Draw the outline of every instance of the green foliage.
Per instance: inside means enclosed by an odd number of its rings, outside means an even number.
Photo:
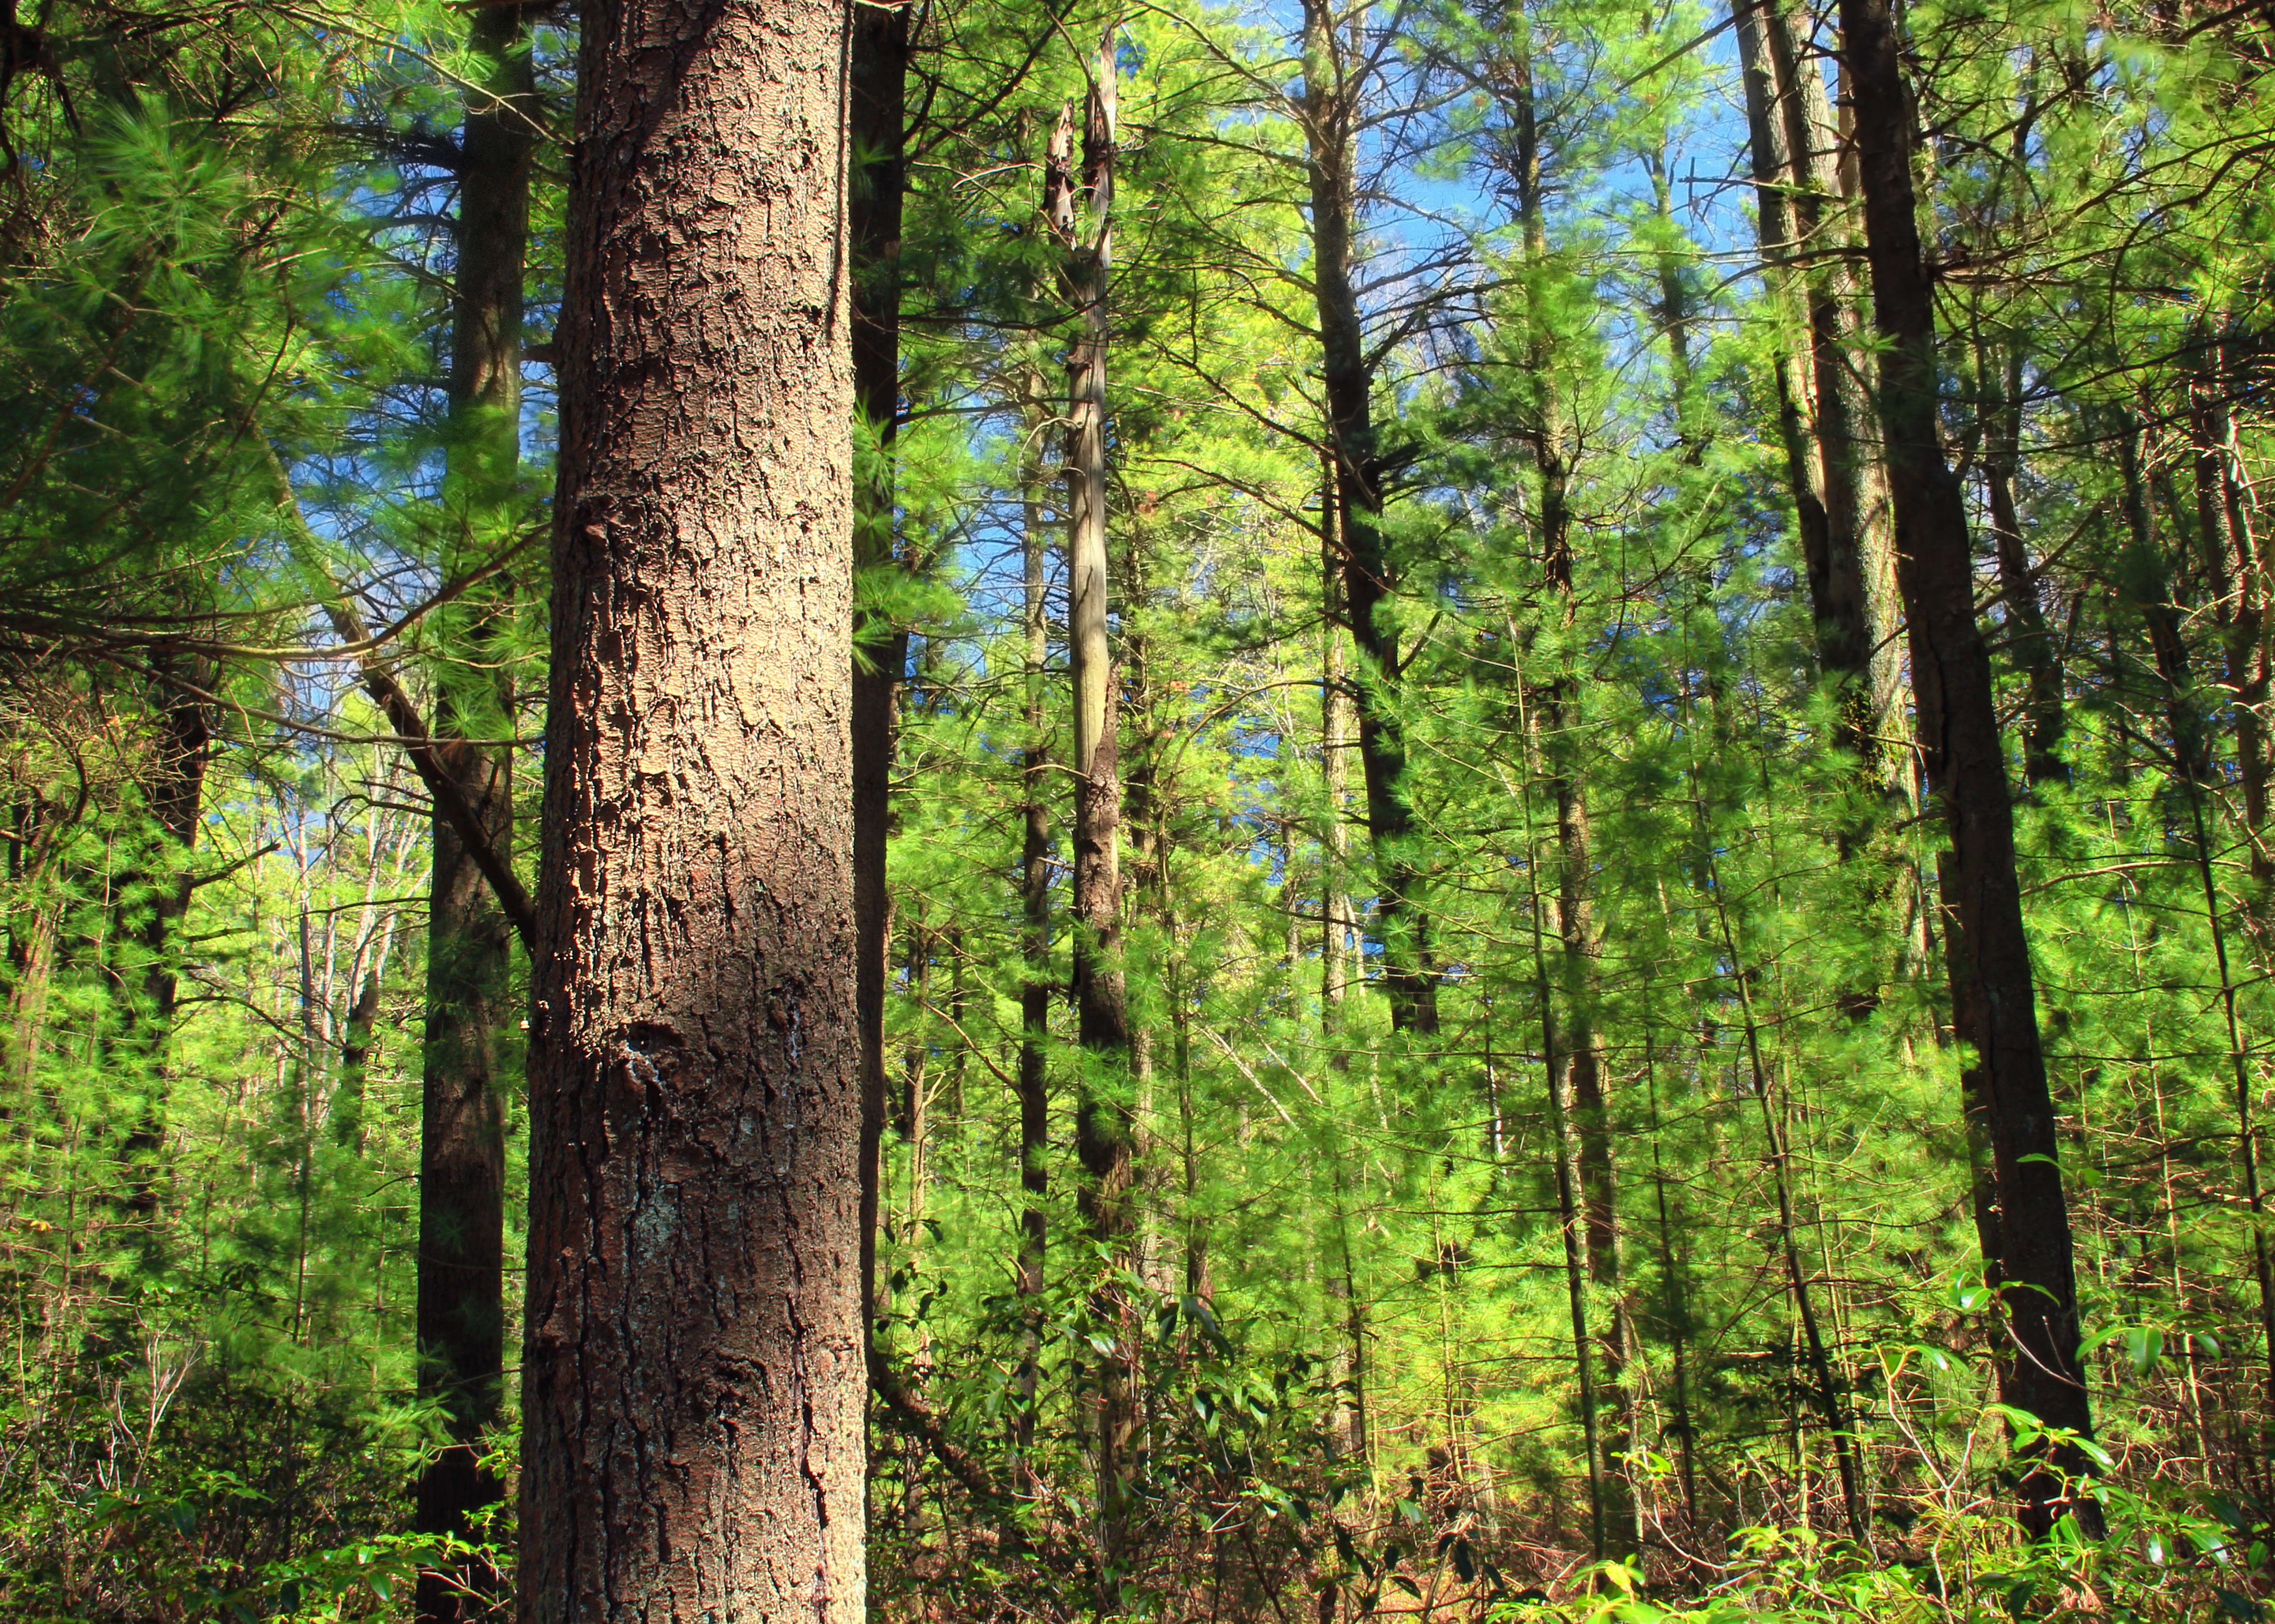
[[[1946,420],[1981,539],[2097,1428],[2082,1440],[2111,1531],[2029,1545],[2004,1514],[2016,1452],[2047,1436],[1995,1401],[2002,1288],[1984,1278],[1952,1047],[1931,819],[1836,744],[1777,418],[1789,314],[1761,286],[1720,17],[1689,5],[1363,8],[1342,19],[1372,53],[1356,190],[1397,673],[1364,671],[1327,588],[1310,170],[1291,18],[1175,7],[1123,16],[1112,412],[1128,976],[1138,1053],[1103,1062],[1073,1041],[1059,415],[1072,326],[1040,213],[1042,147],[1108,18],[1096,7],[934,8],[919,26],[890,558],[854,584],[873,661],[913,638],[900,691],[880,1345],[939,1431],[879,1408],[872,1479],[872,1597],[883,1616],[1519,1620],[2259,1616],[2269,1574],[2267,1369],[2239,1111],[2264,1115],[2267,688],[2265,25],[2255,14],[1924,3],[1909,10]],[[444,1435],[412,1345],[429,812],[335,605],[366,621],[387,671],[517,743],[520,855],[536,832],[550,369],[533,361],[518,486],[447,484],[450,147],[467,83],[461,10],[54,6],[5,93],[0,187],[0,1605],[11,1617],[401,1619],[419,1572],[470,1554],[404,1533],[408,1484]],[[1391,859],[1411,865],[1433,943],[1440,1028],[1394,1031],[1370,912]],[[1077,1099],[1124,1105],[1139,1130],[1135,1239],[1102,1248],[1070,1147]],[[1372,849],[1346,700],[1381,695],[1405,743],[1414,831]],[[1101,1371],[1126,1369],[1130,1508],[1117,1549],[1095,1483]],[[1032,960],[1019,888],[1032,750],[1052,833],[1051,927]],[[533,341],[557,298],[563,151],[541,159],[529,279]],[[2066,722],[2053,767],[2024,779],[2034,601]],[[1017,1077],[1035,1043],[1048,1089],[1046,1195],[1024,1188]],[[1039,544],[1051,648],[1031,684],[1022,550]],[[566,126],[564,23],[537,28],[548,130]],[[1022,1288],[1030,1210],[1047,1237],[1039,1290]],[[856,430],[858,476],[886,472],[873,425]]]

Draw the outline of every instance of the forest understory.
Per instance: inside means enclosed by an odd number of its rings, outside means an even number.
[[[2275,1099],[2275,6],[2216,0],[46,0],[0,18],[0,1615],[34,1624],[1147,1620],[1173,1624],[2265,1620],[2275,1605],[2275,1303],[2262,1123]]]

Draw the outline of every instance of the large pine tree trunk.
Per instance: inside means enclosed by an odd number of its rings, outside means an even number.
[[[1975,611],[1975,578],[1963,496],[1940,442],[1932,284],[1919,239],[1910,166],[1913,125],[1889,0],[1842,0],[1840,7],[1855,120],[1875,321],[1881,339],[1878,407],[1894,500],[1900,585],[1908,617],[1921,749],[1950,843],[1943,863],[1946,954],[1957,1035],[1974,1050],[1966,1085],[1988,1129],[1998,1202],[1999,1257],[1985,1261],[1998,1277],[2014,1351],[2000,1365],[2001,1398],[2051,1426],[2090,1433],[2068,1215],[2058,1161],[2059,1137],[2036,1014],[2034,980],[2016,872],[2014,820],[1988,651]],[[2021,1487],[2024,1524],[2041,1532],[2066,1509],[2097,1529],[2097,1502],[2066,1494],[2058,1474],[2086,1469],[2079,1450],[2039,1446],[2028,1452]]]
[[[1431,971],[1428,918],[1417,897],[1421,873],[1410,848],[1412,827],[1403,730],[1394,703],[1402,662],[1397,638],[1377,614],[1396,587],[1383,534],[1382,463],[1372,416],[1372,373],[1353,270],[1357,220],[1355,164],[1364,70],[1346,49],[1328,0],[1304,0],[1303,119],[1307,147],[1316,307],[1319,326],[1328,449],[1334,463],[1345,617],[1361,657],[1357,690],[1357,739],[1364,783],[1368,826],[1379,868],[1377,918],[1384,946],[1384,981],[1395,1028],[1425,1035],[1437,1030],[1436,984]]]
[[[440,1400],[450,1443],[419,1476],[414,1525],[422,1532],[467,1537],[471,1514],[498,1499],[503,1484],[479,1466],[483,1435],[495,1421],[503,1394],[503,1106],[517,1010],[510,997],[512,925],[451,820],[438,811],[432,820],[416,1305],[421,1394]],[[484,72],[467,98],[461,146],[445,500],[446,578],[479,565],[517,518],[525,260],[535,146],[534,77],[524,12],[503,5],[477,12],[470,29],[469,50]],[[497,662],[483,655],[495,638],[484,617],[499,608],[490,590],[469,595],[451,618],[469,658],[437,670],[433,752],[500,860],[511,861],[512,792],[510,750],[471,741],[511,734],[511,697]],[[479,1561],[456,1575],[424,1574],[415,1600],[421,1620],[474,1617],[503,1592],[502,1576]]]
[[[519,1610],[526,1623],[669,1618],[852,1624],[864,1617],[864,1379],[859,1298],[859,1086],[855,996],[850,702],[851,538],[843,8],[805,1],[699,13],[648,0],[593,0],[582,12],[579,132],[567,250],[550,706],[531,1063],[531,1198]]]

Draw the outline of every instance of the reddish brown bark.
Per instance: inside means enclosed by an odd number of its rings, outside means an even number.
[[[850,715],[852,532],[844,192],[845,10],[809,1],[697,12],[656,0],[593,0],[581,12],[581,85],[562,345],[562,449],[554,547],[553,662],[531,1057],[531,1195],[519,1611],[528,1624],[595,1619],[857,1621],[864,1617],[864,1439]]]

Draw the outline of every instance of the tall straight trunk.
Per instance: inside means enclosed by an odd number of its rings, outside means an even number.
[[[162,1041],[177,1010],[178,980],[173,940],[189,907],[194,886],[188,865],[203,814],[203,789],[212,754],[213,731],[204,699],[178,687],[162,685],[156,736],[159,755],[148,790],[148,806],[169,850],[170,869],[156,883],[142,930],[143,945],[149,956],[143,978],[147,1016]],[[187,662],[163,652],[154,661],[162,677],[183,677],[200,687],[211,686],[212,676],[204,661]]]
[[[1908,619],[1922,757],[1950,842],[1943,860],[1944,944],[1957,1035],[1975,1051],[1964,1083],[1988,1128],[1999,1212],[1997,1271],[2013,1353],[1999,1366],[2002,1400],[2053,1427],[2090,1432],[2069,1222],[2059,1164],[2059,1136],[2035,1008],[2035,988],[2016,868],[2013,813],[1987,647],[1975,613],[1971,548],[1963,499],[1940,441],[1933,287],[1918,235],[1911,168],[1913,124],[1890,0],[1841,0],[1840,9],[1876,322],[1880,340],[1878,407],[1895,508],[1900,583]],[[2091,1531],[2100,1528],[2097,1501],[2069,1492],[2061,1476],[2088,1469],[2082,1450],[2038,1440],[2024,1452],[2020,1507],[2026,1529],[2041,1534],[2066,1510]]]
[[[2253,1066],[2239,1001],[2211,841],[2212,787],[2222,776],[2213,759],[2211,734],[2198,705],[2190,659],[2181,635],[2182,607],[2175,601],[2155,533],[2143,474],[2141,427],[2128,414],[2120,437],[2120,456],[2129,537],[2118,574],[2120,585],[2148,631],[2188,820],[2225,1016],[2236,1118],[2240,1184],[2251,1232],[2268,1402],[2275,1407],[2275,1258],[2271,1255],[2256,1122]]]
[[[1368,826],[1379,872],[1378,920],[1384,947],[1384,979],[1395,1029],[1424,1035],[1435,1031],[1439,1023],[1428,918],[1417,895],[1421,872],[1410,848],[1412,827],[1403,729],[1394,706],[1402,664],[1398,638],[1379,614],[1398,585],[1383,535],[1383,465],[1371,411],[1373,376],[1353,273],[1356,230],[1356,150],[1366,72],[1339,37],[1332,0],[1304,0],[1305,83],[1301,102],[1311,199],[1314,290],[1321,346],[1327,444],[1334,465],[1345,616],[1360,656],[1357,691],[1357,739],[1364,781]]]
[[[856,572],[889,566],[895,562],[895,449],[899,401],[899,255],[905,173],[905,86],[909,42],[905,6],[853,5],[848,73],[850,138],[855,163],[848,196],[848,229],[853,253],[851,351],[855,402],[862,424],[855,472]],[[896,744],[896,690],[909,655],[909,632],[880,616],[878,624],[861,626],[851,676],[856,980],[862,1071],[862,1294],[865,1346],[874,1351],[875,1271],[886,1079],[884,1023],[892,909],[888,872],[891,776]]]
[[[1135,1115],[1127,1084],[1132,1049],[1121,948],[1119,837],[1122,792],[1115,673],[1108,631],[1110,571],[1107,530],[1106,371],[1110,335],[1109,309],[1115,145],[1115,56],[1111,28],[1093,60],[1077,173],[1071,108],[1063,109],[1047,159],[1046,212],[1063,253],[1063,284],[1079,325],[1068,365],[1068,421],[1064,437],[1073,757],[1075,771],[1073,980],[1085,1076],[1076,1114],[1077,1152],[1085,1175],[1081,1203],[1092,1239],[1110,1258],[1125,1262],[1131,1244]],[[1135,1408],[1128,1352],[1129,1304],[1111,1287],[1100,1292],[1093,1309],[1110,1326],[1114,1351],[1101,1356],[1095,1385],[1100,1605],[1115,1605],[1127,1528],[1125,1454],[1134,1436]]]
[[[1023,462],[1022,616],[1026,742],[1022,759],[1023,841],[1021,862],[1024,976],[1017,1076],[1020,1172],[1023,1202],[1017,1289],[1025,1304],[1013,1430],[1020,1492],[1032,1497],[1039,1486],[1032,1467],[1044,1321],[1043,1293],[1047,1238],[1048,1137],[1047,1054],[1051,998],[1050,801],[1051,765],[1045,706],[1048,646],[1043,430],[1050,417],[1042,401],[1042,380],[1037,375],[1027,382],[1026,443]]]
[[[1878,455],[1866,437],[1874,419],[1862,366],[1866,349],[1848,254],[1852,245],[1840,203],[1840,132],[1803,28],[1788,0],[1764,0],[1762,35],[1783,132],[1792,242],[1802,260],[1815,411],[1810,428],[1824,493],[1825,538],[1822,575],[1810,571],[1821,665],[1840,684],[1841,718],[1836,741],[1859,756],[1867,779],[1889,790],[1908,782],[1908,761],[1901,742],[1903,693],[1895,632],[1900,624],[1887,484]]]
[[[1664,238],[1654,254],[1661,298],[1658,313],[1660,329],[1667,344],[1674,420],[1688,463],[1695,466],[1702,462],[1710,429],[1700,419],[1690,344],[1692,317],[1691,298],[1683,259],[1676,246],[1680,235],[1674,214],[1667,150],[1663,148],[1644,155],[1652,184],[1655,223]]]
[[[120,1143],[125,1171],[124,1216],[140,1229],[145,1264],[155,1265],[161,1178],[155,1163],[165,1139],[170,1079],[171,1036],[178,1004],[178,934],[194,893],[190,865],[203,811],[203,789],[212,752],[213,732],[205,701],[181,684],[210,687],[209,662],[161,650],[152,659],[158,684],[155,760],[146,785],[147,805],[160,837],[158,872],[128,880],[121,892],[132,892],[141,911],[134,932],[142,955],[139,986],[122,987],[121,1021],[140,1069],[141,1100]]]
[[[2275,852],[2269,844],[2270,746],[2264,714],[2275,669],[2266,571],[2247,502],[2233,424],[2218,388],[2201,388],[2191,414],[2194,495],[2201,545],[2220,592],[2225,683],[2233,699],[2236,773],[2250,881],[2241,912],[2249,946],[2264,969],[2275,963]],[[2275,1409],[2275,1260],[2271,1258],[2256,1102],[2206,841],[2207,793],[2190,797],[2208,918],[2218,956],[2234,1080],[2240,1179],[2251,1227],[2270,1404]]]
[[[1588,1280],[1611,1299],[1597,1337],[1602,1380],[1591,1377],[1592,1402],[1608,1405],[1624,1434],[1633,1432],[1634,1409],[1623,1378],[1629,1356],[1623,1264],[1601,1043],[1595,1028],[1601,946],[1594,915],[1589,816],[1573,705],[1581,687],[1576,674],[1560,661],[1560,670],[1538,688],[1538,708],[1527,707],[1528,751],[1549,775],[1555,804],[1558,882],[1554,896],[1558,973],[1542,995],[1560,997],[1563,1009],[1549,1063],[1558,1133],[1570,1139],[1574,1192]],[[1538,317],[1538,302],[1525,344],[1536,411],[1528,430],[1542,486],[1537,520],[1540,555],[1557,610],[1568,627],[1578,612],[1568,488],[1570,472],[1553,335]],[[1529,46],[1521,43],[1508,77],[1515,132],[1516,201],[1525,261],[1535,274],[1547,270],[1544,174]],[[1639,1538],[1635,1499],[1608,1463],[1612,1453],[1599,1442],[1602,1537],[1624,1546]]]
[[[1524,786],[1528,864],[1532,872],[1531,927],[1535,988],[1548,1091],[1549,1134],[1556,1188],[1562,1258],[1589,1498],[1590,1552],[1599,1561],[1613,1553],[1610,1541],[1623,1522],[1614,1502],[1616,1491],[1604,1448],[1588,1309],[1588,1277],[1578,1135],[1574,1125],[1568,1061],[1556,1023],[1556,1001],[1546,944],[1546,894],[1538,882],[1541,848],[1531,835],[1531,785]]]
[[[1590,1479],[1592,1547],[1598,1557],[1631,1554],[1640,1536],[1636,1502],[1602,1433],[1606,1407],[1623,1434],[1632,1430],[1632,1405],[1623,1379],[1628,1354],[1621,1251],[1599,1046],[1592,1024],[1598,943],[1585,875],[1589,861],[1584,801],[1568,767],[1553,759],[1564,752],[1560,739],[1541,734],[1561,729],[1556,689],[1552,684],[1544,713],[1525,704],[1523,715],[1528,775],[1546,769],[1555,797],[1558,885],[1553,894],[1540,887],[1536,871],[1535,967],[1570,1309]],[[1586,1295],[1591,1285],[1611,1298],[1610,1315],[1593,1333]],[[1553,906],[1557,941],[1556,971],[1551,973],[1539,917]],[[1531,816],[1529,782],[1525,789],[1528,831]]]
[[[2190,415],[2192,487],[2199,545],[2218,592],[2225,680],[2233,698],[2236,773],[2251,882],[2245,915],[2262,966],[2275,964],[2275,846],[2271,846],[2270,809],[2271,753],[2265,709],[2275,675],[2275,647],[2271,647],[2270,585],[2245,497],[2233,421],[2226,403],[2223,377],[2217,372],[2197,383]]]
[[[1670,1394],[1680,1452],[1679,1465],[1687,1529],[1694,1538],[1701,1527],[1696,1469],[1697,1437],[1691,1413],[1689,1344],[1692,1329],[1686,1271],[1676,1251],[1664,1155],[1664,1136],[1656,1075],[1656,1029],[1647,1008],[1645,1069],[1661,1286],[1661,1318],[1671,1356]]]
[[[591,0],[581,15],[580,102],[564,304],[550,701],[531,1061],[531,1200],[518,1607],[525,1624],[669,1618],[852,1624],[865,1616],[858,1043],[855,1008],[850,701],[852,537],[843,118],[846,11],[809,1],[699,14],[654,0]]]
[[[1342,628],[1342,563],[1337,540],[1338,488],[1333,458],[1324,458],[1320,504],[1321,566],[1321,745],[1324,807],[1320,840],[1322,939],[1320,1023],[1331,1085],[1339,1087],[1348,1077],[1350,1056],[1341,1045],[1356,923],[1346,888],[1350,859],[1349,833],[1344,820],[1349,791],[1349,756],[1354,727]],[[1346,1343],[1342,1362],[1349,1399],[1348,1448],[1363,1459],[1369,1448],[1365,1307],[1357,1288],[1346,1142],[1339,1138],[1332,1152],[1333,1202],[1338,1253],[1328,1294],[1339,1303]],[[1333,1105],[1325,1116],[1331,1126],[1339,1121]]]
[[[1577,1149],[1576,1161],[1589,1279],[1610,1300],[1599,1336],[1602,1358],[1603,1397],[1624,1430],[1633,1431],[1633,1400],[1624,1379],[1630,1353],[1622,1235],[1619,1219],[1614,1139],[1605,1088],[1605,1057],[1594,1016],[1599,999],[1602,942],[1591,897],[1591,861],[1586,800],[1577,774],[1568,765],[1554,777],[1560,869],[1555,906],[1565,1031],[1557,1061],[1565,1074],[1560,1090]],[[1640,1530],[1623,1526],[1633,1503],[1623,1502],[1615,1508],[1624,1521],[1621,1532],[1640,1537]]]
[[[1758,239],[1775,329],[1775,371],[1779,427],[1812,607],[1821,626],[1826,617],[1830,548],[1822,463],[1816,455],[1811,427],[1815,419],[1815,381],[1800,276],[1792,264],[1795,248],[1789,194],[1792,166],[1765,32],[1765,0],[1733,0],[1749,131],[1749,153],[1756,192]]]
[[[468,1537],[472,1515],[500,1499],[502,1481],[480,1465],[485,1435],[497,1420],[503,1389],[503,1108],[518,1012],[511,997],[512,924],[453,822],[438,810],[432,818],[416,1299],[420,1393],[440,1401],[450,1442],[419,1477],[414,1524],[420,1532]],[[459,201],[445,480],[446,578],[479,566],[518,522],[518,448],[525,268],[535,149],[535,83],[525,13],[515,5],[476,12],[468,42],[481,77],[467,94],[459,155]],[[489,617],[506,607],[494,589],[465,600],[450,627],[465,643],[463,662],[437,666],[433,753],[499,860],[510,864],[513,813],[510,749],[473,741],[511,735],[510,684],[489,653],[497,638]],[[421,1620],[480,1617],[503,1593],[504,1577],[479,1558],[452,1574],[423,1573],[415,1599]]]
[[[1704,864],[1725,956],[1740,997],[1747,1056],[1761,1117],[1777,1203],[1780,1246],[1795,1317],[1800,1352],[1808,1366],[1817,1403],[1831,1438],[1850,1535],[1870,1548],[1870,1523],[1857,1444],[1832,1349],[1825,1334],[1809,1273],[1801,1257],[1789,1130],[1790,1103],[1779,1098],[1761,1050],[1760,1026],[1752,1001],[1752,970],[1744,962],[1732,926],[1727,898],[1710,851]]]
[[[1354,742],[1350,681],[1341,626],[1348,617],[1343,600],[1338,516],[1340,499],[1334,460],[1324,460],[1321,497],[1321,749],[1325,809],[1321,834],[1322,1026],[1332,1067],[1347,1070],[1349,1058],[1334,1042],[1342,1025],[1342,1002],[1350,980],[1350,958],[1357,925],[1348,889],[1351,836],[1344,817],[1349,786],[1349,753]]]

